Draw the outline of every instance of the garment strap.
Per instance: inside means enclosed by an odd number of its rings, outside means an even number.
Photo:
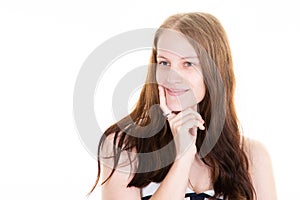
[[[186,195],[185,193],[185,198],[189,198],[191,200],[205,200],[205,198],[208,198],[213,197],[205,193],[195,194],[197,193],[187,193]],[[148,195],[150,196],[142,197],[142,200],[148,200],[150,199],[152,195]]]
[[[191,200],[204,200],[206,198],[210,198],[211,196],[205,193],[195,194],[197,193],[189,193],[185,195],[185,198],[189,197],[190,199]]]

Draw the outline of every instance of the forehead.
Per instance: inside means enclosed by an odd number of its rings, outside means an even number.
[[[181,33],[177,31],[169,29],[166,29],[162,31],[162,32],[159,36],[157,44],[157,48],[158,52],[169,52],[177,55],[181,57],[197,57],[197,55],[194,49],[185,36]]]

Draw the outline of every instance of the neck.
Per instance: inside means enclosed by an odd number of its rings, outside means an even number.
[[[198,108],[198,104],[196,104],[191,107],[191,108],[196,111],[198,112],[199,111]]]

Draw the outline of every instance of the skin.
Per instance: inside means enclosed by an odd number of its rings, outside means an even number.
[[[205,94],[205,89],[202,75],[198,60],[194,58],[196,53],[186,40],[179,34],[167,33],[163,33],[158,42],[158,55],[157,80],[159,84],[158,91],[159,89],[160,106],[164,113],[170,113],[168,119],[174,139],[176,148],[176,159],[168,174],[162,182],[157,190],[153,195],[151,199],[175,199],[182,200],[188,187],[198,193],[203,192],[212,188],[210,177],[210,170],[196,155],[196,129],[205,129],[205,123],[196,109],[197,103],[201,101]],[[246,153],[250,161],[250,173],[254,186],[258,200],[277,199],[270,157],[265,147],[259,142],[248,139],[245,139],[245,146]],[[141,196],[141,189],[133,187],[129,188],[127,186],[134,174],[128,173],[117,169],[107,183],[102,186],[102,199],[109,200],[117,199],[132,200],[140,200]],[[108,167],[102,164],[102,180],[106,179],[112,170]],[[189,178],[194,187],[189,185]],[[177,114],[171,113],[174,110]],[[113,136],[107,139],[112,140]]]
[[[198,57],[194,49],[186,39],[180,33],[170,30],[166,30],[160,37],[157,44],[157,71],[156,75],[158,84],[162,86],[165,91],[166,103],[171,111],[181,111],[194,106],[198,103],[204,98],[205,92],[205,86],[200,64]]]
[[[209,175],[209,170],[196,156],[196,145],[185,146],[186,143],[181,141],[176,143],[176,149],[178,145],[182,145],[185,147],[182,155],[178,156],[166,177],[161,183],[160,186],[150,199],[175,199],[182,200],[184,197],[187,186],[191,188],[188,183],[188,178],[192,182],[196,193],[199,193],[212,188]],[[250,159],[250,173],[254,186],[258,200],[277,199],[271,161],[270,157],[265,147],[257,141],[249,139],[245,141],[246,148],[250,151],[246,151],[247,155]],[[141,196],[140,188],[132,187],[128,188],[127,185],[135,174],[125,173],[121,170],[117,169],[109,181],[102,186],[102,199],[109,200],[119,199],[130,200],[140,200]],[[173,132],[177,135],[181,135],[186,138],[190,138],[190,143],[194,144],[195,139],[195,135],[185,130],[180,132]],[[102,164],[102,180],[106,180],[112,169]],[[195,122],[199,118],[193,114],[192,109],[188,109],[187,113],[194,116]],[[174,114],[171,119],[174,120],[179,117]],[[160,94],[160,98],[165,98],[162,92]],[[162,108],[166,106],[166,104],[161,104]],[[195,176],[198,180],[202,180],[197,182]],[[112,140],[112,137],[108,139]],[[182,184],[176,184],[178,183],[184,183]]]

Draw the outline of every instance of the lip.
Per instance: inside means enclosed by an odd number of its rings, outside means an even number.
[[[179,96],[183,94],[189,90],[187,89],[175,89],[171,88],[173,89],[167,88],[166,89],[167,93],[171,96]]]

